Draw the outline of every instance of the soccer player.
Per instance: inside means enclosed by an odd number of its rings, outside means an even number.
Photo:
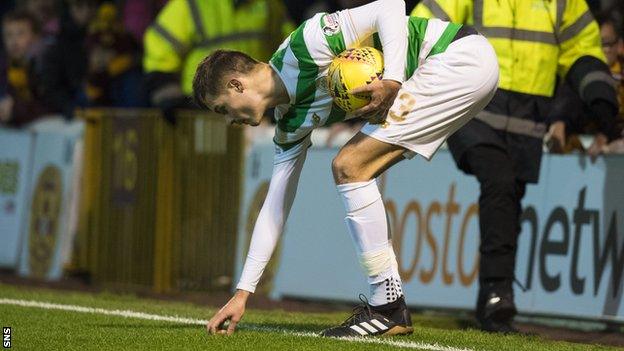
[[[313,129],[356,116],[362,116],[370,121],[339,151],[332,164],[333,176],[347,213],[345,220],[370,286],[370,295],[344,324],[324,330],[321,335],[330,337],[409,334],[413,331],[390,238],[384,205],[375,178],[395,163],[418,154],[429,160],[446,139],[469,120],[489,102],[497,87],[498,67],[496,55],[487,40],[470,27],[446,22],[405,16],[405,3],[401,0],[380,0],[363,6],[330,14],[320,13],[307,20],[284,41],[268,64],[261,63],[240,52],[218,51],[210,55],[198,66],[194,81],[194,97],[201,106],[228,116],[235,122],[256,126],[268,108],[275,108],[276,119],[274,168],[268,193],[255,226],[248,255],[234,297],[207,323],[209,333],[233,333],[244,312],[247,299],[254,291],[281,234],[293,201]],[[360,46],[375,46],[384,51],[384,77],[352,92],[371,95],[371,103],[348,115],[334,105],[329,94],[319,86],[333,58],[345,49]],[[220,330],[229,319],[228,331]]]

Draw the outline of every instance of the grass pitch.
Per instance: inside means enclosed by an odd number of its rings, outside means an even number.
[[[209,318],[215,310],[186,303],[144,299],[126,295],[74,293],[0,284],[0,326],[12,328],[12,349],[19,350],[238,350],[401,350],[437,350],[441,351],[472,350],[615,350],[620,348],[550,341],[534,336],[503,336],[484,333],[474,330],[459,330],[451,318],[413,315],[415,331],[412,336],[388,338],[368,338],[361,340],[342,340],[324,339],[314,336],[318,331],[341,322],[347,317],[349,313],[297,313],[278,310],[270,311],[248,310],[237,333],[230,337],[207,335],[201,321]],[[144,313],[130,315],[130,311]]]

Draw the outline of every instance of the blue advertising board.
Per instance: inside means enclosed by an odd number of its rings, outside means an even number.
[[[31,161],[32,143],[33,139],[32,134],[28,132],[3,129],[0,133],[0,251],[0,267],[12,269],[17,268],[21,235],[24,225],[24,214],[27,208],[27,199],[26,195],[28,191]]]
[[[522,227],[517,255],[516,276],[528,291],[515,290],[519,310],[525,313],[624,321],[624,307],[622,301],[624,256],[624,156],[603,156],[594,163],[582,155],[557,156],[544,155],[539,184],[529,186],[523,202]],[[478,286],[478,182],[457,170],[450,154],[443,149],[429,162],[418,158],[400,163],[377,180],[383,195],[408,305],[444,308],[473,309]],[[345,213],[333,183],[330,166],[337,149],[311,149],[302,173],[298,192],[282,239],[281,248],[273,258],[274,269],[269,282],[271,295],[276,298],[287,296],[303,298],[356,301],[359,292],[368,292],[368,287],[343,220]],[[270,179],[273,148],[268,145],[254,147],[248,159],[247,168],[256,170],[252,181],[252,172],[247,172],[244,194],[257,192],[257,187]],[[237,269],[240,274],[251,231],[240,226]],[[250,196],[245,195],[242,211],[247,228],[252,217]]]
[[[69,222],[71,192],[75,170],[74,163],[74,148],[81,135],[81,128],[58,128],[37,132],[35,137],[30,185],[30,190],[27,197],[29,203],[26,215],[26,224],[22,242],[19,270],[20,275],[49,280],[55,280],[61,277],[63,264],[66,260],[67,246],[72,237],[68,230]]]

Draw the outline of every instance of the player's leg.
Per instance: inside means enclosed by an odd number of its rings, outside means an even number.
[[[385,308],[390,306],[397,311],[408,311],[400,306],[404,301],[396,267],[396,260],[390,243],[384,207],[374,177],[404,157],[410,157],[417,153],[429,160],[447,138],[478,113],[489,101],[493,95],[498,81],[498,65],[494,51],[485,38],[474,35],[463,39],[453,44],[445,52],[429,58],[402,87],[383,125],[365,125],[361,132],[369,137],[359,134],[343,148],[333,163],[334,174],[339,192],[347,210],[346,221],[371,286],[371,299],[373,304],[382,304],[376,308],[384,309],[390,323],[400,324],[401,313],[389,313]],[[346,324],[362,335],[370,334],[349,319]],[[344,326],[332,328],[334,336],[350,335]],[[383,295],[384,291],[391,291],[390,295]],[[403,320],[409,321],[408,313]],[[410,332],[411,327],[401,331]]]
[[[393,251],[384,203],[376,183],[376,178],[387,169],[404,158],[403,154],[407,151],[402,147],[377,140],[362,133],[358,133],[342,148],[333,161],[332,168],[338,191],[344,203],[346,210],[346,216],[345,221],[354,242],[360,262],[367,275],[370,288],[369,303],[373,306],[380,306],[399,300],[402,296],[402,285],[395,256]]]
[[[411,333],[413,330],[408,310],[404,300],[397,262],[392,248],[385,209],[375,178],[384,171],[404,158],[403,154],[408,151],[402,147],[377,140],[359,132],[342,148],[332,163],[332,168],[338,191],[344,203],[347,214],[345,220],[355,245],[359,260],[368,277],[370,288],[370,298],[364,301],[363,308],[344,324],[324,331],[323,336],[393,335]]]
[[[363,133],[359,132],[343,146],[333,161],[332,166],[332,170],[336,185],[357,182],[365,182],[376,178],[387,169],[404,158],[404,154],[409,151],[402,147],[375,139]]]

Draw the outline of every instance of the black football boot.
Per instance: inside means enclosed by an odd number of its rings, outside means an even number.
[[[338,326],[329,328],[321,332],[320,336],[327,337],[348,337],[381,336],[404,335],[413,333],[413,329],[410,315],[403,296],[393,302],[384,305],[376,306],[369,305],[365,296],[360,294],[359,298],[362,304],[354,308],[353,313],[347,320]]]

